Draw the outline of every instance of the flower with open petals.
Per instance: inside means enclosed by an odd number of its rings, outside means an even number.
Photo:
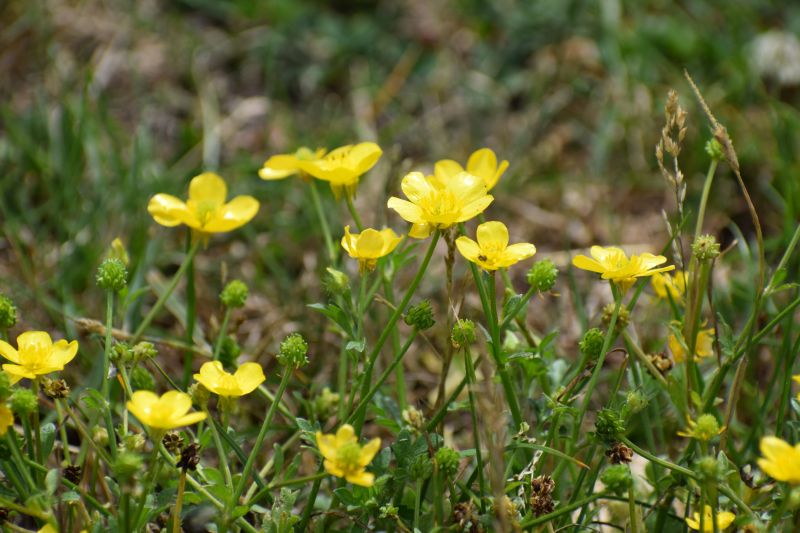
[[[402,239],[402,237],[397,235],[392,229],[388,228],[379,231],[371,228],[364,229],[361,233],[354,234],[350,233],[350,226],[344,227],[345,233],[341,241],[342,246],[352,258],[357,259],[359,263],[359,271],[362,273],[373,270],[378,259],[387,255],[393,251]]]
[[[711,414],[703,414],[698,417],[696,421],[689,419],[687,421],[687,426],[686,430],[677,432],[679,436],[696,439],[704,442],[708,442],[725,431],[726,426],[720,426],[715,416]]]
[[[590,250],[591,258],[581,255],[574,257],[572,263],[575,267],[601,274],[602,279],[608,280],[618,285],[624,293],[640,277],[651,276],[657,273],[674,270],[675,266],[671,265],[665,267],[655,268],[667,261],[666,257],[647,253],[639,255],[632,255],[629,259],[622,249],[615,247],[592,246]]]
[[[667,300],[671,298],[673,302],[678,303],[682,302],[683,296],[685,292],[687,284],[687,274],[682,271],[676,271],[673,275],[666,273],[657,273],[652,276],[651,280],[651,284],[655,293],[658,298]]]
[[[485,210],[493,200],[493,196],[489,195],[483,179],[465,172],[461,172],[444,182],[432,176],[425,177],[421,172],[411,172],[404,177],[401,183],[401,188],[408,200],[392,197],[387,202],[388,207],[395,210],[402,218],[414,225],[408,235],[415,238],[427,238],[434,229],[444,229],[453,225],[473,218]]]
[[[719,511],[716,513],[717,521],[717,526],[716,530],[723,531],[728,528],[735,519],[736,515],[728,511]],[[713,533],[715,529],[713,521],[713,513],[712,508],[708,505],[704,506],[703,526],[702,533]],[[685,520],[688,527],[693,530],[700,531],[700,513],[694,512],[691,518],[687,517]]]
[[[495,154],[490,148],[482,148],[472,153],[468,160],[466,169],[457,162],[449,159],[439,161],[435,164],[434,171],[436,178],[444,182],[450,179],[459,173],[464,171],[483,179],[488,191],[494,187],[510,164],[505,160],[499,163]]]
[[[211,392],[223,397],[238,397],[248,394],[257,388],[265,379],[262,366],[254,362],[247,362],[242,364],[233,375],[225,371],[220,361],[210,361],[202,365],[199,373],[193,375],[194,379]]]
[[[506,268],[520,261],[533,256],[536,252],[535,245],[528,243],[520,243],[509,245],[509,235],[507,227],[501,222],[491,221],[479,225],[477,229],[477,242],[465,236],[459,237],[456,241],[456,245],[460,253],[468,260],[478,265],[483,269],[491,271],[501,268]]]
[[[324,466],[327,472],[333,476],[345,478],[348,482],[365,487],[371,487],[374,481],[374,474],[365,471],[366,466],[370,463],[379,450],[381,441],[379,438],[374,438],[362,447],[358,442],[354,429],[350,424],[341,425],[336,434],[329,434],[323,435],[319,430],[316,434],[317,445],[324,459]]]
[[[768,436],[762,438],[760,442],[760,449],[762,456],[757,462],[760,469],[769,476],[778,481],[785,482],[795,485],[800,484],[800,444],[792,445],[785,441],[775,436]]]
[[[0,340],[0,355],[13,363],[2,365],[12,384],[23,378],[34,379],[39,376],[62,370],[75,356],[78,350],[78,341],[67,342],[63,339],[53,343],[49,333],[40,331],[29,331],[17,336],[17,350],[4,341]]]
[[[223,179],[214,173],[206,172],[192,179],[189,188],[189,199],[185,202],[173,196],[165,194],[157,194],[149,201],[148,210],[158,224],[169,227],[184,224],[202,234],[227,232],[242,226],[251,220],[259,210],[259,202],[251,196],[238,196],[227,202],[227,187]]]
[[[702,359],[713,355],[713,343],[715,332],[715,328],[707,328],[698,331],[695,346],[695,360]],[[684,349],[685,341],[682,337],[679,339],[674,332],[669,335],[668,344],[676,363],[680,363],[686,360],[686,350]]]
[[[300,161],[300,169],[314,177],[329,182],[334,194],[338,198],[343,190],[349,196],[353,197],[360,177],[373,167],[382,155],[382,151],[377,144],[370,142],[365,142],[353,145],[347,145],[333,150],[325,156],[318,159]]]
[[[134,393],[126,405],[128,410],[141,422],[145,425],[156,430],[170,430],[194,424],[206,418],[206,412],[189,412],[192,406],[191,396],[185,393],[177,391],[169,391],[160,396],[151,391],[139,390]]]
[[[13,413],[5,403],[0,403],[0,436],[5,435],[8,430],[14,423],[14,418]]]
[[[285,178],[298,173],[303,173],[303,164],[321,159],[325,154],[327,150],[321,148],[314,151],[306,147],[301,147],[295,153],[274,155],[267,160],[259,171],[259,176],[265,180],[277,180]]]

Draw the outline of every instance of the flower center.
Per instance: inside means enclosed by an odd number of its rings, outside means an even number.
[[[341,469],[347,472],[357,471],[359,468],[359,461],[361,454],[361,447],[356,442],[350,442],[352,443],[345,444],[339,447],[336,452],[336,461]]]
[[[219,207],[216,201],[209,200],[198,201],[195,209],[195,213],[202,227],[214,217]]]

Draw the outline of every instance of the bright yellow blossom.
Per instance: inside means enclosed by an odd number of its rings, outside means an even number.
[[[238,196],[226,203],[227,195],[227,187],[223,179],[214,173],[206,172],[192,179],[189,188],[189,199],[185,202],[173,196],[165,194],[157,194],[149,201],[148,210],[158,224],[169,227],[184,224],[201,233],[214,233],[227,232],[242,226],[251,220],[259,210],[259,202],[251,196]]]
[[[658,298],[665,299],[671,298],[676,304],[681,302],[687,286],[687,274],[682,271],[676,271],[673,276],[667,273],[658,273],[653,275],[651,279],[651,283],[655,293]]]
[[[572,263],[575,267],[601,274],[601,278],[616,283],[624,293],[640,277],[651,276],[657,273],[673,270],[676,266],[672,265],[664,267],[655,268],[668,260],[663,256],[646,253],[628,258],[622,249],[615,247],[592,246],[590,250],[591,258],[581,255],[574,257]]]
[[[238,397],[248,394],[257,388],[265,379],[262,366],[254,362],[249,362],[242,364],[233,375],[225,371],[220,361],[210,361],[202,365],[199,373],[194,374],[193,378],[211,392],[223,397]]]
[[[189,412],[192,406],[192,400],[188,394],[177,391],[168,391],[160,397],[152,391],[141,390],[133,393],[130,401],[126,404],[128,410],[145,425],[157,430],[170,430],[194,424],[206,418],[206,412]]]
[[[6,404],[2,403],[0,406],[0,436],[5,435],[8,430],[14,423],[14,419],[12,411],[8,408]]]
[[[0,340],[0,355],[14,364],[2,364],[3,370],[7,373],[12,384],[23,378],[35,379],[39,376],[62,370],[75,356],[78,350],[78,341],[67,342],[63,339],[53,343],[49,333],[40,331],[30,331],[21,334],[17,338],[18,349],[14,349],[10,344]]]
[[[379,231],[371,228],[368,228],[359,233],[354,234],[350,233],[350,226],[344,227],[345,233],[341,241],[342,246],[352,258],[357,259],[359,263],[359,271],[362,273],[373,270],[378,259],[387,255],[393,251],[402,239],[402,237],[397,235],[392,229],[388,228]]]
[[[435,164],[434,171],[436,178],[444,182],[450,179],[459,173],[465,171],[471,174],[482,178],[487,188],[487,191],[492,189],[496,184],[509,165],[508,161],[504,160],[499,165],[495,154],[490,148],[482,148],[472,153],[468,160],[466,169],[462,167],[459,163],[453,160],[440,160]]]
[[[713,342],[715,334],[714,328],[700,329],[697,335],[695,349],[695,360],[705,358],[713,355]],[[671,333],[668,340],[668,344],[671,352],[676,363],[682,363],[686,358],[686,352],[684,348],[684,343],[683,339],[678,339],[674,333]]]
[[[303,172],[303,164],[309,161],[315,161],[321,159],[325,154],[327,150],[321,148],[314,151],[306,147],[301,147],[295,153],[275,155],[270,157],[263,165],[259,172],[259,176],[265,180],[276,180],[283,179],[292,175]]]
[[[58,530],[50,524],[48,523],[37,531],[37,533],[58,533]]]
[[[374,438],[362,447],[359,443],[352,425],[346,424],[341,426],[335,434],[329,434],[323,435],[319,430],[316,434],[317,445],[324,459],[324,466],[327,472],[333,476],[345,478],[348,482],[365,487],[371,487],[374,481],[374,474],[365,471],[366,466],[370,463],[379,450],[381,441],[379,438]]]
[[[313,177],[329,182],[336,197],[338,198],[343,189],[348,196],[353,196],[360,177],[374,166],[382,155],[382,151],[377,144],[370,142],[365,142],[357,144],[344,146],[333,150],[323,157],[316,159],[299,161],[300,169]]]
[[[717,530],[722,531],[728,528],[735,519],[735,514],[727,511],[717,511]],[[703,528],[702,533],[713,533],[715,530],[713,522],[713,513],[712,508],[708,505],[704,506]],[[686,518],[685,520],[688,527],[693,530],[700,531],[700,516],[698,512],[694,512],[691,518]]]
[[[482,179],[469,173],[463,172],[457,174],[444,183],[432,176],[425,177],[421,172],[411,172],[404,177],[401,183],[401,188],[408,200],[392,197],[387,202],[388,207],[395,210],[404,219],[414,225],[408,235],[415,238],[426,238],[436,228],[443,229],[472,218],[484,211],[493,200],[492,196],[487,194],[487,189]]]
[[[687,427],[685,431],[678,431],[677,434],[682,437],[693,438],[705,442],[709,441],[724,432],[727,427],[723,426],[721,428],[715,416],[711,414],[702,414],[694,421],[690,419],[687,420]]]
[[[477,264],[485,270],[496,270],[500,268],[506,268],[520,261],[533,256],[536,252],[535,245],[528,243],[519,243],[508,246],[509,236],[507,227],[501,222],[491,221],[479,225],[477,229],[477,242],[465,236],[459,237],[456,241],[456,245],[459,251],[466,259]]]
[[[775,436],[768,436],[761,439],[760,444],[760,449],[762,456],[757,462],[760,469],[765,473],[777,481],[786,482],[795,485],[800,484],[800,444],[792,445],[785,441]]]

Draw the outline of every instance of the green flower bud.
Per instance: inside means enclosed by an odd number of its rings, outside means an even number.
[[[8,329],[14,326],[17,320],[16,308],[12,300],[4,295],[0,295],[0,329]]]
[[[155,390],[155,381],[153,377],[146,368],[137,365],[132,370],[130,374],[130,384],[133,390],[147,390],[151,391]]]
[[[291,367],[298,368],[308,363],[307,353],[308,351],[308,344],[300,333],[292,333],[285,338],[282,342],[277,357],[280,364]]]
[[[224,288],[220,295],[220,299],[225,307],[230,308],[240,308],[244,306],[248,296],[248,288],[246,284],[239,280],[232,280]]]
[[[127,451],[124,451],[116,455],[117,457],[113,465],[113,471],[116,477],[123,481],[127,481],[129,480],[138,474],[140,474],[143,466],[143,461],[141,456],[135,453]]]
[[[29,389],[17,388],[10,397],[9,402],[10,407],[13,412],[21,416],[26,416],[38,409],[38,399],[35,393]]]
[[[702,479],[709,482],[713,482],[717,480],[722,472],[721,473],[720,465],[716,458],[712,456],[701,457],[696,463],[695,468],[696,472],[700,475]]]
[[[109,437],[108,432],[106,428],[101,426],[94,426],[92,433],[92,441],[96,444],[101,447],[107,446],[109,441]]]
[[[131,346],[129,344],[122,342],[118,342],[113,345],[109,355],[110,360],[120,365],[130,362],[133,358],[133,354]]]
[[[194,383],[189,387],[188,392],[192,398],[193,404],[203,407],[207,406],[210,396],[210,392],[202,384],[198,383]]]
[[[604,344],[605,336],[603,332],[597,328],[592,328],[585,333],[579,344],[581,353],[590,361],[596,360],[600,355]]]
[[[118,292],[125,288],[127,284],[127,278],[128,274],[125,266],[121,260],[117,259],[105,259],[97,269],[96,277],[96,281],[99,287],[103,289]]]
[[[381,519],[386,519],[397,520],[399,517],[399,508],[390,504],[387,504],[379,508],[379,515]]]
[[[624,492],[630,488],[632,484],[632,478],[630,468],[625,464],[611,465],[602,472],[600,478],[609,490],[615,493],[620,494]]]
[[[123,440],[122,445],[123,449],[130,452],[139,452],[143,451],[146,443],[146,439],[144,435],[140,433],[136,434],[130,434],[125,436]]]
[[[442,447],[435,453],[435,461],[438,467],[439,471],[448,477],[453,477],[457,471],[460,463],[460,454],[455,450],[448,447]]]
[[[432,327],[435,323],[430,302],[427,300],[423,300],[418,304],[409,308],[404,318],[406,324],[420,331],[426,330]]]
[[[0,401],[7,399],[11,394],[13,390],[8,375],[4,371],[0,371]]]
[[[349,279],[345,273],[330,267],[327,267],[327,273],[323,279],[323,286],[326,292],[331,296],[344,295],[350,288]]]
[[[800,505],[800,487],[795,487],[790,491],[789,497],[788,510],[796,510]]]
[[[149,359],[153,359],[158,355],[158,351],[152,343],[144,341],[138,343],[133,347],[131,351],[133,358],[133,360],[137,362]]]
[[[705,145],[705,150],[708,155],[714,160],[719,161],[723,156],[723,146],[714,138],[710,138]]]
[[[618,314],[614,330],[616,334],[618,334],[627,327],[630,321],[630,314],[627,308],[621,304]],[[601,320],[606,327],[610,324],[616,305],[615,303],[610,303],[603,307]]]
[[[601,439],[609,443],[618,440],[618,437],[624,434],[626,430],[625,424],[619,413],[609,408],[603,408],[597,415],[595,426],[597,436]]]
[[[120,238],[115,238],[112,242],[107,254],[108,259],[115,259],[120,261],[127,267],[129,263],[129,256],[127,251],[125,247]]]
[[[409,467],[409,475],[412,480],[424,480],[430,477],[433,471],[433,462],[427,454],[421,454],[414,458]]]
[[[454,325],[451,335],[451,341],[452,345],[455,349],[459,349],[463,347],[467,347],[475,342],[476,338],[474,322],[468,319],[458,319]]]
[[[720,246],[713,235],[700,235],[692,245],[692,254],[700,261],[709,261],[719,256],[720,254]]]
[[[235,363],[241,353],[241,348],[235,338],[231,336],[226,336],[222,341],[219,355],[219,359],[225,368],[231,368],[235,366]]]
[[[648,406],[648,398],[644,393],[638,390],[632,390],[627,393],[626,400],[626,408],[630,414],[635,414],[640,412]]]
[[[548,259],[543,259],[534,263],[527,273],[527,280],[531,287],[541,293],[550,291],[554,285],[558,274],[558,270],[552,260]]]

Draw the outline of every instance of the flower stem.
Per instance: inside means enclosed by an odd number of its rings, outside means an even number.
[[[186,340],[187,346],[194,346],[194,333],[196,318],[196,296],[195,273],[194,257],[193,254],[186,271],[187,282],[186,287]],[[191,380],[193,369],[194,352],[191,350],[186,350],[184,354],[182,385],[185,390]],[[187,234],[187,239],[186,244],[187,254],[191,254],[192,246],[192,233],[190,230]]]
[[[323,208],[316,184],[315,179],[309,179],[312,201],[320,223],[329,257],[331,263],[335,263],[337,253]]]
[[[137,343],[146,329],[165,304],[167,300],[175,289],[179,281],[192,263],[195,256],[200,246],[200,239],[197,239],[192,245],[184,260],[170,282],[166,289],[161,295],[137,328],[130,340],[131,345]]]
[[[109,372],[110,364],[110,357],[112,338],[113,316],[114,290],[107,290],[106,299],[106,324],[103,369],[101,388],[102,394],[105,400],[109,402],[110,386]]]
[[[232,487],[233,483],[227,457],[227,453],[221,440],[219,432],[207,409],[205,411],[210,423],[208,425],[211,430],[213,439],[217,449],[220,465],[222,468],[227,486]],[[223,429],[227,429],[224,426]]]
[[[186,473],[182,468],[179,480],[178,489],[176,498],[176,502],[173,513],[173,533],[181,533],[181,511],[182,507],[186,481]]]
[[[474,390],[477,380],[471,354],[469,348],[465,347],[464,354],[466,370],[468,399],[472,425],[478,475],[480,489],[482,495],[488,494],[483,472],[484,468],[482,456],[479,432],[479,426],[475,401]],[[481,506],[483,502],[481,498]]]
[[[234,506],[237,503],[251,474],[256,458],[261,449],[264,439],[271,424],[276,410],[287,387],[293,371],[292,366],[286,366],[279,387],[271,404],[249,456],[246,462],[241,476],[232,496],[231,501]]]
[[[226,308],[224,314],[223,319],[218,335],[215,345],[214,350],[212,357],[212,361],[218,360],[221,350],[223,342],[226,336],[231,312],[230,308]]]
[[[364,227],[352,201],[351,195],[345,193],[345,198],[347,207],[354,221],[359,232],[363,231]]]

